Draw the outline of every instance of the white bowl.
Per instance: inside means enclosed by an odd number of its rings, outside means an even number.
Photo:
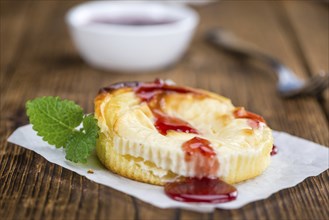
[[[76,46],[84,60],[94,67],[109,70],[114,70],[135,73],[133,72],[150,71],[163,68],[176,62],[184,53],[190,42],[199,19],[198,14],[190,8],[180,5],[142,2],[105,2],[90,2],[79,5],[70,10],[67,15],[66,20],[70,30],[71,35]]]

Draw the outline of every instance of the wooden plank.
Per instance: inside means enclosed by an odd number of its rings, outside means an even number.
[[[135,206],[135,209],[139,211],[138,212],[134,217],[134,219],[152,220],[155,219],[159,220],[172,219],[179,219],[179,210],[177,209],[163,209],[157,208],[147,203],[141,201],[135,198],[133,198]]]
[[[6,185],[11,179],[13,185],[16,179],[11,178],[14,174],[14,170],[11,169],[15,162],[12,161],[12,158],[21,158],[20,151],[18,148],[11,149],[11,155],[7,154],[6,143],[6,138],[10,133],[15,125],[15,123],[10,116],[8,120],[1,120],[4,116],[3,106],[4,94],[4,86],[7,81],[5,74],[9,75],[15,70],[13,61],[19,54],[19,49],[21,46],[20,41],[24,35],[25,29],[23,28],[26,23],[24,19],[28,6],[28,2],[23,2],[19,5],[17,5],[11,1],[1,1],[0,12],[0,43],[1,47],[0,66],[0,113],[0,165],[0,190],[2,193],[5,186],[9,187],[10,185]],[[11,200],[5,195],[1,193],[0,199],[0,216],[3,216],[4,218],[12,216],[14,212],[6,212],[6,202],[10,203]],[[21,118],[18,114],[16,118]],[[15,198],[14,194],[11,198]],[[13,9],[10,11],[7,9]]]
[[[215,25],[220,25],[232,30],[240,36],[280,58],[303,77],[307,78],[307,70],[292,46],[290,36],[285,33],[285,29],[278,18],[281,3],[256,1],[246,3],[224,1],[217,4],[205,5],[198,9],[202,20],[192,45],[183,59],[176,65],[168,69],[147,74],[123,75],[113,71],[106,72],[92,69],[81,60],[69,39],[63,19],[65,12],[76,2],[33,1],[24,17],[27,22],[34,24],[25,33],[21,44],[26,46],[21,47],[19,59],[9,55],[4,60],[9,60],[16,66],[9,78],[1,82],[2,94],[1,116],[0,181],[0,215],[7,219],[31,218],[36,219],[130,219],[134,218],[149,219],[161,218],[166,219],[192,219],[232,218],[237,219],[248,218],[252,219],[265,218],[279,219],[296,218],[310,218],[319,219],[327,217],[328,209],[324,204],[328,204],[328,171],[318,177],[311,177],[296,187],[279,192],[268,199],[250,204],[238,210],[218,210],[213,214],[200,214],[189,211],[171,209],[165,210],[159,209],[119,192],[92,182],[72,172],[50,163],[34,153],[16,146],[6,143],[6,137],[17,127],[27,123],[24,107],[26,100],[45,95],[56,95],[76,101],[88,112],[93,112],[93,98],[99,88],[114,82],[129,80],[151,80],[157,77],[173,79],[179,83],[215,91],[231,98],[235,105],[245,106],[249,109],[263,115],[273,128],[294,134],[329,146],[327,121],[316,99],[306,98],[295,100],[282,100],[276,96],[273,79],[267,76],[265,70],[253,67],[232,58],[206,44],[203,39],[204,32]],[[5,11],[10,11],[11,5],[5,5]],[[4,18],[3,23],[8,22]],[[9,65],[7,61],[3,65]]]
[[[290,21],[291,27],[295,33],[296,37],[296,43],[298,43],[301,49],[300,49],[304,60],[309,69],[311,74],[315,74],[322,71],[329,71],[329,41],[328,43],[329,35],[329,16],[328,5],[317,2],[303,1],[299,2],[293,1],[283,1],[282,4],[284,10],[283,10]]]
[[[310,75],[318,74],[321,72],[329,72],[329,15],[328,4],[317,2],[301,1],[303,2],[286,1],[281,3],[286,12],[286,15],[291,22],[287,24],[294,31],[295,35],[292,39],[301,46],[297,49],[300,57],[305,63],[305,67],[309,72]],[[322,104],[329,120],[329,88],[324,93],[324,99]]]
[[[29,2],[28,1],[24,1],[18,4],[12,1],[1,1],[0,14],[1,14],[0,25],[0,36],[1,52],[5,55],[0,57],[0,64],[1,72],[6,73],[4,72],[11,71],[11,68],[15,68],[9,63],[14,59],[14,56],[19,56],[19,48],[23,45],[19,44],[24,36],[24,34],[27,30],[28,26],[26,22],[28,21],[25,18]],[[1,77],[4,77],[4,74],[1,74]],[[12,10],[7,10],[9,8]],[[3,80],[4,78],[0,79]]]
[[[4,86],[8,80],[12,76],[11,74],[15,68],[13,60],[19,58],[19,51],[22,46],[21,41],[23,37],[26,30],[26,23],[25,16],[27,11],[28,5],[28,1],[25,1],[18,5],[17,5],[12,1],[1,1],[0,12],[0,43],[1,47],[0,66],[0,84],[1,82],[0,91],[0,110],[4,109],[3,108],[4,90]],[[1,129],[0,132],[0,136],[5,136],[5,130]],[[12,10],[7,10],[10,8]],[[4,76],[7,75],[7,77]],[[3,117],[3,115],[0,116]]]

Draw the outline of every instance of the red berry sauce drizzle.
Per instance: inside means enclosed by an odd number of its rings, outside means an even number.
[[[263,117],[260,116],[254,113],[247,111],[242,107],[243,108],[236,108],[236,109],[233,113],[235,118],[244,118],[248,119],[248,124],[254,129],[260,128],[259,127],[261,122],[262,123],[266,123],[266,122]],[[278,149],[274,144],[270,153],[271,156],[275,155],[278,153]]]
[[[161,106],[162,100],[165,95],[169,93],[180,93],[184,94],[189,93],[193,93],[193,91],[186,88],[180,87],[173,85],[169,85],[165,83],[161,80],[157,79],[152,83],[148,83],[142,84],[135,89],[136,94],[142,101],[147,102],[155,118],[155,126],[160,134],[166,135],[168,130],[172,130],[180,132],[191,133],[198,134],[198,131],[194,128],[187,122],[175,117],[172,117],[164,113]]]
[[[201,178],[205,176],[216,176],[217,172],[219,168],[219,164],[218,160],[216,156],[216,153],[211,146],[211,143],[207,140],[199,137],[195,137],[185,142],[182,147],[184,152],[185,152],[185,162],[193,164],[190,168],[194,169],[195,175],[196,177]],[[194,162],[194,167],[193,165]]]
[[[180,119],[166,115],[158,111],[153,110],[152,112],[156,119],[155,122],[155,127],[157,128],[158,132],[162,134],[162,135],[166,135],[168,130],[172,130],[180,132],[191,133],[198,134],[198,131],[195,129],[188,123]]]
[[[272,156],[276,155],[278,152],[278,148],[274,145],[273,144],[272,150],[270,154]]]
[[[254,113],[247,111],[242,107],[240,108],[236,108],[236,109],[233,113],[235,118],[243,118],[248,119],[248,125],[255,129],[258,128],[259,128],[261,122],[264,123],[266,123],[263,117],[260,116]]]
[[[215,176],[219,168],[219,162],[216,156],[216,153],[211,146],[209,141],[205,139],[197,137],[195,137],[183,143],[183,149],[185,153],[185,160],[187,163],[196,164],[192,167],[196,173],[196,177],[190,178],[186,178],[182,181],[172,182],[165,184],[165,193],[174,200],[185,202],[195,202],[218,203],[228,202],[237,198],[237,191],[235,187],[226,183],[218,178],[209,178],[206,176]]]
[[[234,186],[232,186],[217,178],[206,178],[209,176],[215,176],[219,168],[219,162],[216,156],[216,153],[211,146],[209,141],[205,139],[197,137],[194,137],[183,144],[182,148],[185,153],[185,160],[188,165],[188,169],[194,169],[196,177],[190,178],[186,178],[180,181],[172,182],[165,184],[165,193],[174,200],[188,202],[201,202],[214,203],[227,202],[235,199],[237,195],[237,191]],[[152,83],[141,84],[135,88],[135,93],[142,101],[147,102],[155,118],[155,126],[161,135],[166,135],[168,130],[172,130],[180,132],[199,134],[200,133],[187,122],[177,118],[169,116],[163,112],[161,106],[162,100],[168,93],[178,93],[185,94],[189,93],[201,95],[198,92],[191,89],[167,84],[161,80],[156,80]]]

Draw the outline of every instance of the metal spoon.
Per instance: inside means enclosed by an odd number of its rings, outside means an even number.
[[[265,63],[271,67],[277,75],[278,80],[277,85],[277,89],[279,93],[282,97],[289,98],[300,96],[309,95],[318,95],[322,93],[329,85],[329,74],[322,72],[320,74],[313,76],[308,80],[304,81],[297,77],[293,71],[283,64],[278,60],[270,55],[264,53],[259,50],[254,46],[248,43],[238,39],[231,33],[223,29],[220,28],[209,31],[206,35],[206,40],[211,43],[233,54],[241,57],[250,58],[255,58]]]

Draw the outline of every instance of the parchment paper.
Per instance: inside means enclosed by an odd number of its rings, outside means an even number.
[[[294,186],[310,176],[315,176],[329,168],[329,148],[317,144],[304,139],[293,136],[283,132],[273,131],[276,146],[278,147],[279,153],[272,157],[271,163],[267,170],[261,175],[255,178],[236,185],[238,192],[238,199],[229,203],[215,204],[187,203],[174,201],[165,195],[162,187],[142,183],[131,180],[112,173],[103,167],[98,160],[96,155],[92,155],[86,164],[76,164],[65,160],[65,153],[63,149],[57,149],[43,141],[41,137],[37,136],[31,125],[27,125],[19,128],[8,138],[9,142],[31,150],[39,154],[49,161],[79,174],[91,180],[128,194],[153,205],[162,208],[180,208],[203,212],[212,212],[215,208],[230,209],[235,209],[257,200],[265,199],[277,191]],[[90,169],[94,170],[93,175],[86,172]]]

